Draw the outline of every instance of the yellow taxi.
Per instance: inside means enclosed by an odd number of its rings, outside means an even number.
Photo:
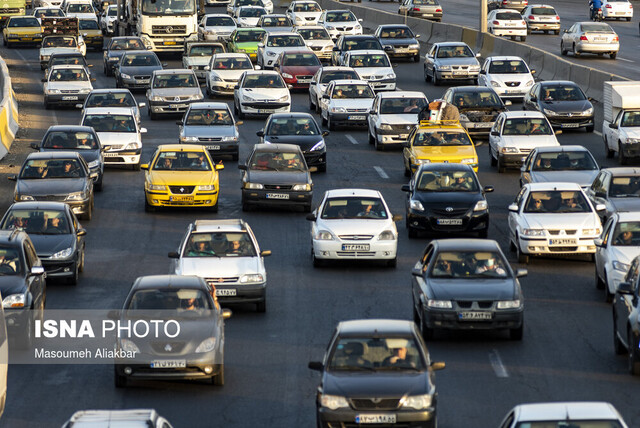
[[[145,211],[153,211],[158,207],[179,206],[208,207],[214,212],[218,212],[219,180],[218,171],[224,169],[223,164],[214,164],[205,146],[201,145],[178,144],[160,145],[149,164],[142,164],[141,169],[145,170]]]
[[[20,44],[40,44],[42,41],[42,28],[38,19],[33,16],[11,16],[3,29],[3,42],[4,46],[11,47]]]
[[[457,121],[441,121],[437,122],[421,121],[411,132],[403,152],[405,176],[410,176],[418,169],[421,164],[430,163],[456,163],[469,164],[477,173],[478,169],[478,157],[472,140],[462,125]]]
[[[94,50],[101,51],[103,50],[103,39],[104,39],[102,31],[99,26],[97,19],[93,18],[80,18],[79,21],[79,30],[82,35],[85,42],[88,48],[93,48]]]

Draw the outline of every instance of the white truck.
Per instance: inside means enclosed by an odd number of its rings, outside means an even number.
[[[611,158],[617,153],[620,165],[625,165],[630,159],[640,157],[640,81],[611,81],[604,83],[604,118],[602,132],[607,157]]]
[[[160,52],[182,52],[184,43],[188,41],[198,41],[198,27],[199,17],[205,13],[204,0],[118,0],[118,36],[139,36],[146,46],[150,46],[153,51]]]

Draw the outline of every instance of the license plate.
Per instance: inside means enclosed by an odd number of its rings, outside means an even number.
[[[267,193],[266,196],[269,199],[289,199],[289,194],[275,193]]]
[[[453,74],[456,75],[465,75],[468,73],[465,71],[454,71]]]
[[[577,243],[576,239],[549,239],[549,245],[554,246],[554,245],[565,246],[570,245],[568,246],[573,246],[577,245]]]
[[[237,290],[235,289],[216,289],[216,296],[237,296]]]
[[[437,219],[437,224],[440,225],[462,225],[463,223],[463,219]]]
[[[362,115],[350,115],[352,116],[348,116],[348,120],[366,120],[366,116]]]
[[[434,15],[432,14],[422,14],[423,17],[431,17]]]
[[[208,145],[205,147],[209,150],[220,150],[220,145]]]
[[[21,38],[21,41],[31,41],[34,39],[30,37],[25,37],[27,38]]]
[[[492,318],[492,313],[490,312],[462,312],[458,314],[458,316],[460,320],[469,320],[473,321],[478,320],[491,320]]]
[[[78,100],[78,96],[63,96],[62,99],[64,101]]]
[[[265,114],[273,112],[273,109],[259,109],[258,112],[260,114]]]
[[[505,89],[505,93],[509,94],[513,94],[521,92],[518,90],[511,90],[507,89],[506,91]]]
[[[298,81],[298,83],[309,83],[310,81],[310,79],[297,79]]]
[[[356,424],[396,424],[396,414],[357,414],[355,420]]]
[[[173,41],[166,41],[165,40],[164,45],[176,45],[177,42]]]
[[[156,360],[151,362],[151,368],[157,368],[161,369],[166,368],[185,368],[186,366],[186,360]]]
[[[121,155],[119,153],[115,153],[107,152],[102,155],[105,157],[117,157]]]
[[[170,201],[181,202],[193,201],[195,197],[191,196],[170,196]]]
[[[593,40],[597,42],[603,42],[607,41],[607,38],[603,37],[594,37]]]
[[[576,128],[580,125],[577,123],[568,123],[566,124],[562,124],[562,127],[565,128]]]
[[[369,251],[371,245],[367,244],[343,244],[342,247],[342,251]]]
[[[180,104],[171,104],[168,106],[172,109],[178,109],[185,106],[182,105]]]

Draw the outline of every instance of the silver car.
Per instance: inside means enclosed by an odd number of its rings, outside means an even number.
[[[423,65],[424,71],[424,77],[427,82],[432,81],[434,85],[438,85],[441,81],[448,80],[472,80],[474,85],[478,85],[478,76],[481,68],[477,58],[480,54],[474,54],[467,44],[463,42],[444,42],[434,44],[427,54]]]
[[[193,70],[179,69],[171,70],[158,70],[154,71],[151,79],[150,89],[146,93],[149,117],[154,120],[161,114],[167,114],[184,113],[192,102],[202,101],[204,97],[201,91],[196,74]]]
[[[523,18],[527,24],[529,34],[534,31],[548,32],[549,34],[554,33],[559,36],[560,32],[561,21],[559,16],[552,6],[539,4],[529,5],[522,13]]]
[[[544,147],[539,147],[532,150],[522,165],[520,182],[521,186],[527,183],[560,182],[568,182],[577,183],[584,189],[590,186],[599,172],[599,167],[596,161],[590,152],[585,147],[576,145],[566,145],[568,146]]]
[[[398,14],[424,18],[438,22],[442,22],[443,9],[438,0],[401,0],[401,3],[398,9]]]
[[[215,159],[225,155],[231,156],[233,160],[237,160],[239,151],[238,141],[239,135],[237,127],[243,122],[236,122],[227,104],[218,102],[201,102],[191,104],[182,120],[176,122],[179,126],[179,142],[183,144],[203,144],[207,149],[211,157]]]
[[[611,59],[615,59],[620,47],[618,36],[609,24],[601,22],[577,22],[568,30],[564,30],[561,41],[561,54],[566,56],[568,52],[572,52],[576,57],[584,53],[593,53],[601,56],[605,54],[609,55]]]
[[[283,14],[270,14],[266,15],[262,15],[259,20],[257,26],[263,29],[268,32],[292,32],[294,25],[290,18]]]
[[[488,7],[489,11],[496,9],[511,9],[516,10],[522,12],[527,5],[529,4],[528,0],[488,0]]]

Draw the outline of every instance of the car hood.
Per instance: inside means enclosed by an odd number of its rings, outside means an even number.
[[[12,28],[7,28],[8,34],[23,35],[27,35],[43,33],[41,27],[14,27]]]
[[[187,126],[183,128],[181,135],[186,136],[213,137],[236,136],[236,131],[234,126]]]
[[[316,66],[281,66],[281,72],[290,74],[294,76],[299,75],[308,75],[313,76],[321,68],[321,64]]]
[[[92,20],[96,18],[96,14],[94,13],[70,13],[72,14],[67,14],[67,17],[75,17],[81,19],[92,19]]]
[[[628,137],[640,139],[640,127],[623,127],[625,132],[626,133]]]
[[[410,125],[410,128],[406,131],[409,132],[414,124],[418,122],[418,113],[412,113],[410,114],[380,114],[380,122],[384,124],[397,125]]]
[[[403,39],[380,39],[380,41],[383,46],[386,45],[394,46],[399,45],[405,45],[418,44],[418,41],[414,38],[405,38]]]
[[[154,170],[149,172],[149,182],[150,182],[156,185],[189,186],[200,185],[210,185],[214,180],[215,171],[162,171],[160,170],[156,171]]]
[[[609,260],[614,260],[626,264],[630,264],[635,257],[640,255],[640,246],[610,246],[610,255]]]
[[[108,146],[120,145],[125,146],[130,143],[139,142],[138,134],[134,133],[108,132],[97,132],[97,134],[101,144],[103,147]]]
[[[321,47],[330,46],[334,46],[334,43],[330,40],[305,40],[305,44],[310,47],[316,47],[320,46]]]
[[[462,65],[466,66],[471,65],[479,65],[478,60],[474,57],[459,57],[457,58],[437,58],[435,61],[436,64],[441,65]]]
[[[36,196],[47,195],[61,195],[76,192],[83,191],[85,187],[86,178],[68,178],[52,179],[33,179],[19,180],[16,186],[17,193]]]
[[[25,278],[21,275],[0,275],[0,292],[3,298],[13,294],[17,294],[25,292]]]
[[[73,53],[80,52],[79,48],[57,47],[53,47],[49,48],[41,48],[40,51],[40,55],[50,56],[55,53]]]
[[[531,181],[535,183],[552,182],[570,182],[579,184],[582,187],[590,186],[595,178],[598,174],[600,170],[570,171],[565,170],[563,171],[552,171],[548,172],[542,171],[531,171]]]
[[[242,91],[243,95],[247,95],[255,100],[277,100],[282,97],[290,94],[287,88],[243,88]]]
[[[261,273],[259,257],[182,257],[179,262],[175,273],[182,275],[195,275],[203,277],[238,277],[247,273]]]
[[[120,74],[137,75],[147,75],[151,76],[155,70],[162,70],[162,66],[158,65],[154,66],[120,66]]]
[[[364,398],[395,397],[399,398],[408,395],[419,395],[429,393],[432,388],[429,381],[428,372],[401,372],[397,371],[377,372],[362,371],[364,372],[325,372],[323,376],[323,394],[344,396],[350,398],[360,397]]]
[[[439,207],[452,205],[450,206],[461,207],[468,206],[470,210],[474,206],[476,202],[484,199],[480,192],[435,192],[417,191],[412,194],[412,199],[418,200],[424,205],[425,203],[429,205],[424,208],[428,210],[432,206]]]
[[[626,198],[610,198],[609,200],[611,204],[614,207],[615,211],[640,211],[640,198],[636,197],[632,197]]]
[[[526,224],[521,224],[522,228],[543,229],[592,229],[600,226],[600,222],[595,213],[569,213],[555,214],[551,213],[545,214],[536,214],[529,213],[521,215]]]
[[[201,94],[200,87],[186,87],[184,88],[152,88],[151,90],[152,96],[168,97],[189,96],[197,95]]]
[[[107,56],[111,58],[121,58],[124,54],[127,51],[125,50],[109,50],[111,51],[107,51]]]
[[[420,159],[443,158],[441,159],[473,158],[477,156],[473,145],[467,146],[425,146],[413,147],[413,151],[416,158]]]
[[[508,136],[502,135],[503,146],[506,147],[531,148],[532,149],[537,147],[560,146],[555,135],[513,135],[515,136],[507,135]]]
[[[272,171],[250,170],[248,172],[248,181],[263,184],[279,184],[283,185],[302,184],[310,183],[309,177],[309,173],[302,171]]]
[[[243,69],[237,70],[225,70],[217,69],[212,71],[211,70],[210,75],[216,75],[226,81],[232,80],[234,81],[238,81],[240,77],[243,73],[247,71],[248,70]]]
[[[55,89],[70,90],[77,91],[81,89],[92,88],[91,82],[87,81],[56,81],[52,82],[50,81],[45,84],[48,89]]]
[[[192,65],[208,65],[209,62],[211,58],[211,56],[197,56],[195,57],[185,57],[184,60],[185,64]]]
[[[259,21],[259,17],[240,17],[236,19],[239,24],[245,24],[246,26],[255,27]]]
[[[273,52],[277,54],[278,54],[286,50],[296,49],[300,49],[304,47],[304,45],[302,46],[281,47],[268,46],[270,47],[264,47],[264,52]],[[277,29],[270,30],[274,32],[278,31],[277,28],[281,28],[279,27],[275,28]],[[269,32],[269,28],[263,28],[268,32]],[[286,32],[291,32],[291,30],[290,30]]]
[[[534,81],[533,77],[529,74],[521,74],[488,74],[486,78],[490,81],[500,82],[500,83],[504,84],[504,82],[520,82],[519,88],[523,87],[522,83],[530,82]]]
[[[373,98],[359,98],[357,99],[330,99],[330,107],[339,107],[361,109],[366,108],[371,109],[373,102]]]
[[[29,234],[29,236],[34,245],[36,252],[39,257],[49,257],[57,252],[74,246],[75,238],[73,234],[55,235]]]
[[[582,100],[578,101],[541,101],[541,107],[558,113],[577,112],[582,112],[592,107],[591,103],[587,100]]]
[[[317,228],[331,231],[335,236],[346,235],[352,235],[356,233],[360,235],[373,235],[375,240],[382,231],[389,229],[394,230],[394,223],[389,219],[343,219],[329,220],[317,219]]]
[[[260,43],[257,41],[250,41],[248,42],[236,42],[235,44],[238,49],[243,49],[247,51],[254,52],[257,50],[257,45]]]
[[[500,279],[493,278],[485,279],[441,279],[429,278],[428,283],[433,293],[432,299],[437,300],[480,301],[513,300],[517,298],[516,294],[516,287],[512,278]]]
[[[324,139],[321,135],[285,135],[283,136],[264,136],[264,143],[281,144],[294,144],[300,146],[303,151],[307,151],[318,143]]]
[[[77,150],[77,151],[85,160],[88,163],[100,158],[100,150]],[[60,149],[39,148],[41,152],[55,152],[60,151]]]

